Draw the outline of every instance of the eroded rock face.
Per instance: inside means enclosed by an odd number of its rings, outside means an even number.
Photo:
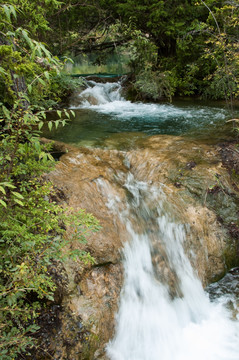
[[[90,252],[95,259],[95,265],[85,266],[79,262],[68,261],[64,266],[68,281],[63,292],[60,311],[58,315],[58,326],[53,335],[50,352],[55,359],[105,359],[104,347],[114,333],[114,317],[123,280],[123,272],[121,262],[121,249],[124,242],[129,238],[124,225],[112,211],[110,205],[112,199],[117,201],[119,210],[124,209],[127,199],[127,192],[122,185],[129,170],[138,181],[145,181],[157,187],[162,187],[175,211],[175,217],[188,227],[186,250],[204,285],[221,276],[225,270],[225,261],[224,254],[229,236],[229,231],[221,224],[228,220],[219,221],[213,195],[210,191],[220,184],[220,189],[226,186],[229,192],[233,193],[228,173],[222,166],[217,148],[177,137],[165,136],[156,136],[146,139],[140,139],[135,150],[124,152],[114,150],[88,149],[73,150],[63,156],[50,176],[51,182],[65,194],[68,204],[74,209],[84,208],[100,220],[102,230],[90,237],[84,249]],[[165,276],[170,273],[158,255],[154,259],[154,265],[164,268]],[[236,199],[229,194],[227,201],[228,207],[236,206]]]
[[[228,233],[218,220],[218,214],[211,198],[210,189],[214,188],[218,183],[218,178],[220,178],[220,182],[232,191],[228,172],[223,168],[217,148],[177,137],[161,136],[155,136],[144,141],[144,149],[140,148],[133,151],[128,154],[128,160],[131,164],[131,171],[141,180],[146,178],[153,184],[163,184],[164,190],[167,194],[170,202],[174,203],[177,209],[181,222],[189,225],[188,238],[188,249],[192,249],[197,256],[191,259],[204,285],[218,278],[224,272],[225,264],[223,253],[225,249]],[[237,206],[234,197],[229,197],[224,205],[224,209],[227,209],[229,214]],[[224,199],[228,196],[224,193]]]

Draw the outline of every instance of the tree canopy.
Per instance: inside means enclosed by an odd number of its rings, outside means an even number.
[[[59,5],[57,2],[50,3],[54,10],[47,13],[47,21],[51,24],[47,39],[53,51],[59,55],[72,54],[76,55],[84,52],[113,50],[118,46],[123,46],[131,59],[132,72],[136,76],[135,83],[145,83],[147,88],[148,79],[155,79],[160,94],[165,92],[160,90],[160,81],[164,79],[162,87],[164,88],[166,79],[168,90],[171,95],[199,95],[210,98],[238,98],[238,25],[239,5],[237,0],[224,1],[180,0],[175,1],[157,0],[122,0],[118,1],[92,0],[83,1],[69,0]],[[101,56],[102,62],[105,57]]]
[[[102,52],[113,51],[116,47],[124,46],[123,51],[128,53],[132,70],[135,77],[136,90],[140,91],[141,86],[145,81],[146,89],[149,79],[155,79],[159,93],[164,93],[165,83],[171,96],[199,95],[210,98],[238,98],[238,23],[239,7],[238,0],[223,1],[183,0],[172,1],[160,0],[122,0],[118,1],[92,0],[81,1],[75,0],[69,0],[62,2],[56,0],[39,2],[35,1],[20,1],[12,0],[6,4],[2,1],[1,13],[4,14],[6,9],[10,10],[11,24],[15,29],[24,28],[32,39],[46,43],[51,52],[58,56],[69,56],[93,52],[101,52],[100,61],[105,61]],[[8,25],[5,19],[1,24],[2,30]],[[12,14],[9,6],[14,7],[17,17]],[[4,43],[4,36],[0,34],[0,41]],[[164,78],[162,88],[160,92],[160,84]],[[153,97],[149,92],[148,96]]]

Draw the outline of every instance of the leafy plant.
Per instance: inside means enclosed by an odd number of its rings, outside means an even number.
[[[82,211],[72,215],[66,214],[66,210],[56,204],[53,200],[54,188],[45,178],[44,173],[54,166],[54,161],[49,152],[49,146],[40,144],[38,127],[41,127],[43,112],[34,114],[29,106],[26,110],[22,106],[23,100],[19,99],[11,111],[2,106],[2,115],[0,120],[2,125],[0,164],[1,173],[0,178],[0,214],[1,218],[0,231],[0,252],[1,256],[0,267],[1,278],[0,285],[1,331],[1,342],[0,349],[1,359],[13,359],[20,351],[25,351],[27,346],[33,346],[33,340],[31,334],[38,330],[33,320],[38,316],[41,306],[42,299],[53,301],[55,285],[50,275],[51,259],[62,261],[62,248],[70,241],[86,242],[87,234],[98,230],[99,225],[93,216]],[[81,251],[75,251],[72,256],[83,261],[92,261],[90,255]],[[68,233],[74,235],[66,237],[66,228],[73,228]],[[64,120],[56,120],[50,127]]]
[[[143,70],[136,75],[136,80],[134,86],[142,96],[149,99],[158,100],[165,98],[171,101],[175,90],[171,81],[170,74],[169,72],[154,71],[151,69]]]
[[[224,98],[232,105],[233,99],[238,97],[239,93],[239,85],[238,68],[239,70],[238,53],[239,45],[237,39],[239,24],[238,18],[239,12],[239,6],[234,2],[226,3],[219,7],[215,6],[211,8],[202,0],[201,3],[208,9],[209,13],[207,24],[202,25],[205,31],[208,35],[205,44],[206,44],[203,57],[205,61],[210,61],[214,66],[213,70],[204,78],[209,84],[205,92],[205,94],[209,95],[214,98]]]
[[[1,342],[0,349],[1,359],[14,359],[18,353],[33,345],[31,334],[38,330],[33,320],[38,316],[41,305],[42,299],[53,300],[55,285],[50,275],[51,259],[63,260],[61,249],[70,241],[76,241],[85,242],[87,234],[98,230],[99,225],[93,216],[82,211],[70,216],[66,211],[52,200],[54,192],[53,185],[46,181],[44,174],[54,166],[54,161],[49,152],[49,147],[40,143],[38,130],[42,125],[44,118],[44,112],[33,113],[31,107],[24,109],[22,103],[29,98],[25,97],[15,103],[11,111],[2,105],[2,113],[1,117],[2,131],[0,145],[0,167],[1,171],[0,180],[0,214],[1,218],[0,231],[0,252],[1,256],[0,267],[1,278],[0,285],[1,331]],[[92,261],[90,255],[81,251],[75,251],[72,256],[83,261]],[[75,231],[68,231],[74,235],[66,237],[66,228],[71,228]],[[56,126],[61,120],[48,123],[49,127]],[[57,115],[62,116],[61,111]]]
[[[45,45],[32,39],[27,31],[15,25],[17,10],[12,4],[2,4],[0,8],[0,19],[4,19],[0,26],[0,40],[4,40],[0,44],[1,65],[0,70],[0,82],[4,90],[4,95],[0,104],[0,199],[0,308],[0,357],[4,360],[11,360],[17,358],[19,354],[34,346],[33,334],[37,331],[38,327],[35,321],[46,301],[53,301],[56,285],[51,276],[51,267],[57,262],[63,262],[62,248],[70,242],[85,242],[89,233],[97,231],[99,227],[98,221],[90,214],[86,214],[83,210],[77,213],[70,209],[64,209],[54,201],[54,186],[46,180],[46,173],[54,167],[54,160],[50,153],[50,146],[41,144],[40,137],[42,127],[46,119],[46,112],[44,108],[32,103],[34,99],[33,94],[41,94],[50,82],[53,75],[59,73],[60,63],[47,49]],[[73,113],[72,111],[57,110],[58,120],[48,122],[49,130],[65,124]],[[75,252],[65,251],[65,255],[84,262],[93,262],[92,257],[87,253],[80,250]]]

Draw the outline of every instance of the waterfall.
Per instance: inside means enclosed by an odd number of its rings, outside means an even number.
[[[121,205],[116,197],[110,194],[110,190],[102,180],[98,180],[98,185],[108,198],[108,206],[112,212],[112,216],[118,216],[125,225],[130,239],[125,245],[123,250],[124,264],[124,283],[120,299],[119,308],[116,318],[116,328],[114,337],[107,346],[107,355],[112,360],[239,360],[239,325],[236,319],[232,319],[229,311],[219,302],[210,302],[209,297],[203,288],[185,252],[185,242],[188,230],[176,219],[175,212],[162,190],[135,180],[133,175],[129,174],[123,186],[127,193],[128,203],[123,210]]]
[[[82,107],[88,107],[92,105],[102,105],[116,101],[122,101],[123,97],[121,96],[121,92],[122,88],[120,82],[116,82],[110,83],[111,82],[103,83],[98,83],[94,81],[88,81],[87,83],[86,81],[87,88],[80,93],[80,98],[82,101]]]
[[[206,128],[215,127],[223,124],[227,115],[226,109],[209,106],[203,106],[199,104],[178,103],[178,105],[166,103],[162,103],[158,104],[154,103],[132,102],[126,99],[123,95],[123,91],[121,82],[112,82],[100,83],[93,81],[85,81],[86,88],[75,96],[72,100],[71,108],[79,111],[84,110],[84,115],[87,111],[91,123],[93,118],[96,124],[103,123],[102,127],[107,131],[108,128],[110,133],[127,132],[143,132],[149,135],[158,134],[172,134],[176,135],[198,129],[200,134],[205,133]]]

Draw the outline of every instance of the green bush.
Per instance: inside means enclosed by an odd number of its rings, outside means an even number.
[[[24,110],[22,106],[24,99],[20,99],[14,106],[11,111],[2,105],[0,122],[2,126],[2,134],[0,140],[0,215],[1,219],[0,228],[0,315],[1,330],[0,357],[7,360],[16,358],[18,354],[34,344],[32,335],[38,328],[34,322],[45,300],[54,301],[54,293],[56,286],[50,275],[50,270],[53,260],[63,261],[61,248],[71,241],[86,242],[87,233],[98,230],[99,224],[92,215],[86,214],[83,210],[70,216],[66,214],[67,209],[64,209],[54,201],[54,188],[45,178],[44,174],[54,166],[54,161],[49,152],[49,146],[40,144],[38,127],[41,127],[43,112],[33,114],[30,106]],[[66,254],[82,261],[93,261],[89,254],[81,251]],[[75,235],[67,238],[65,229],[72,226],[72,231],[67,232]]]
[[[0,254],[0,359],[6,360],[16,359],[19,354],[34,346],[34,340],[33,335],[37,330],[36,320],[44,303],[54,301],[56,286],[51,275],[53,264],[64,262],[62,248],[70,242],[85,242],[88,234],[98,230],[99,225],[96,219],[90,214],[86,214],[84,210],[75,213],[68,209],[64,209],[54,201],[54,188],[46,179],[45,174],[51,170],[55,163],[50,153],[49,145],[42,145],[40,141],[40,131],[47,117],[44,109],[49,103],[54,104],[64,95],[69,84],[69,80],[62,81],[59,70],[62,66],[59,60],[51,55],[44,44],[30,38],[29,32],[16,25],[17,19],[15,6],[8,4],[0,5],[0,129]],[[73,111],[57,110],[58,119],[54,121],[48,121],[48,126],[50,130],[66,123]],[[91,255],[80,250],[64,251],[65,255],[84,262],[93,261]]]
[[[136,75],[136,79],[134,85],[134,86],[137,91],[143,98],[148,99],[159,100],[165,98],[171,101],[174,94],[175,89],[173,85],[172,77],[170,72],[166,72],[154,71],[150,69],[143,70]]]

